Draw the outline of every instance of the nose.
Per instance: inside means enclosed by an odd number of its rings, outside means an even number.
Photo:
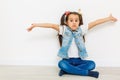
[[[74,25],[76,22],[77,21],[73,21]]]

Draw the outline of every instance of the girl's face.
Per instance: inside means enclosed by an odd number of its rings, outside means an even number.
[[[80,20],[79,22],[79,16],[75,14],[70,14],[66,23],[71,29],[72,30],[74,31],[75,30],[79,27]]]

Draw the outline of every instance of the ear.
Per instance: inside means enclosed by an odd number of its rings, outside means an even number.
[[[67,24],[65,20],[64,24]]]
[[[67,25],[67,22],[65,20],[64,24]]]

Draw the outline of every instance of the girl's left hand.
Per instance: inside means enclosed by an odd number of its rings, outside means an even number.
[[[111,15],[113,14],[110,14],[109,17],[110,21],[116,22],[118,20],[116,18]]]

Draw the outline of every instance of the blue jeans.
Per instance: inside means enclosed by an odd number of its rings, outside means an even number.
[[[58,64],[59,68],[69,74],[81,75],[86,76],[88,75],[88,71],[93,70],[95,67],[95,62],[90,60],[83,60],[80,58],[71,58],[69,59],[62,59],[61,62],[60,60]]]

